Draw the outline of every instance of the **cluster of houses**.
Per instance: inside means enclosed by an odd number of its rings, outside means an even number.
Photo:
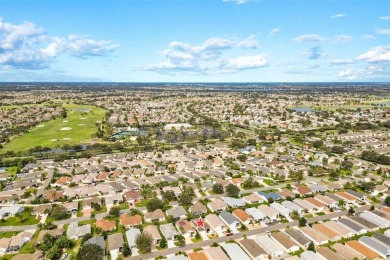
[[[294,227],[250,236],[243,239],[239,239],[234,242],[222,243],[220,247],[210,247],[200,251],[192,252],[188,253],[187,256],[181,255],[167,257],[171,260],[188,259],[192,260],[199,259],[282,259],[294,260],[297,259],[310,260],[341,259],[386,259],[390,253],[390,230],[386,228],[390,226],[390,208],[384,208],[380,210],[367,211],[355,216],[348,216],[338,217],[325,221],[317,222],[304,227]],[[311,243],[314,244],[315,251],[309,247]],[[358,238],[354,239],[357,234]]]
[[[12,128],[22,127],[26,129],[32,127],[37,126],[41,123],[49,121],[59,116],[62,111],[62,107],[52,107],[40,106],[28,106],[9,108],[0,108],[0,137],[9,137],[13,132]]]

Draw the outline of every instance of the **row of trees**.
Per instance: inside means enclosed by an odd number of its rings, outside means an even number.
[[[380,154],[374,151],[363,151],[361,155],[362,159],[388,165],[390,165],[390,156],[387,156],[383,154]]]

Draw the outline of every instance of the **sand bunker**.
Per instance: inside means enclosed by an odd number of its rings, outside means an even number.
[[[63,123],[67,123],[69,121],[65,120],[64,119]]]
[[[38,125],[37,127],[41,128],[45,126],[43,125]]]
[[[78,124],[78,126],[85,126],[87,124]]]
[[[51,139],[50,141],[54,142],[58,141],[58,139]]]
[[[80,118],[80,120],[84,120],[88,118],[86,118]]]
[[[63,138],[63,140],[71,140],[71,138]]]
[[[64,127],[59,130],[64,131],[68,131],[73,129],[70,127]]]

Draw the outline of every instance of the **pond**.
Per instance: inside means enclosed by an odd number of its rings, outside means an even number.
[[[296,112],[306,113],[307,112],[312,112],[312,109],[309,107],[295,107],[297,108],[292,108],[290,109]]]
[[[89,112],[92,110],[89,108],[73,108],[70,110],[78,112],[82,112],[87,113],[85,112]]]

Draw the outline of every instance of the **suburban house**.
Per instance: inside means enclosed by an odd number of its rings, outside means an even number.
[[[229,207],[238,208],[236,207],[241,207],[245,206],[246,203],[244,199],[240,198],[236,199],[237,198],[225,197],[224,200]]]
[[[199,202],[195,202],[193,206],[189,207],[189,211],[192,215],[197,216],[202,215],[206,213],[207,213],[207,207],[201,203]]]
[[[274,257],[279,257],[283,255],[284,253],[284,251],[280,245],[279,245],[267,235],[265,234],[261,235],[257,235],[256,237],[256,240],[261,247],[268,251],[271,256]]]
[[[220,199],[216,199],[213,201],[208,203],[207,206],[212,212],[219,212],[223,211],[227,209],[227,204],[223,201]]]
[[[230,258],[230,259],[249,260],[251,259],[249,257],[238,244],[234,243],[226,243],[222,245],[222,247]]]
[[[118,233],[114,234],[111,234],[107,236],[108,248],[109,251],[112,259],[117,259],[117,257],[122,250],[124,242],[124,241],[122,233]]]
[[[210,214],[205,217],[205,222],[209,225],[212,230],[220,236],[223,236],[223,232],[226,231],[227,227],[226,225],[217,215],[213,214]]]
[[[167,216],[171,216],[172,217],[174,221],[178,221],[177,220],[186,218],[187,214],[186,210],[181,206],[177,206],[173,208],[166,211]]]
[[[127,214],[121,214],[120,217],[120,224],[128,228],[133,227],[138,225],[142,225],[142,217],[138,214],[131,216]]]
[[[191,223],[187,220],[178,220],[175,225],[177,225],[176,226],[180,232],[184,237],[190,237],[194,236],[196,232],[194,228]]]
[[[272,233],[272,238],[280,245],[281,245],[284,250],[289,253],[297,251],[300,249],[299,245],[296,243],[291,239],[285,233],[281,232],[274,232],[276,233]]]
[[[167,241],[171,241],[175,240],[176,236],[180,234],[178,232],[172,223],[168,223],[166,224],[160,225],[160,230],[162,234],[166,239]]]
[[[250,257],[252,259],[259,260],[263,260],[268,259],[268,253],[253,239],[243,239],[238,242],[244,250]]]
[[[152,212],[149,212],[144,214],[144,218],[146,222],[151,222],[156,221],[160,222],[165,220],[165,216],[163,211],[160,209],[158,209]]]
[[[232,214],[242,223],[246,225],[248,225],[253,219],[250,215],[243,210],[241,209],[236,209],[232,211]]]
[[[224,211],[219,214],[219,218],[230,228],[233,233],[238,233],[237,227],[241,226],[240,225],[240,222],[234,215],[229,212],[225,211]]]
[[[19,205],[11,205],[13,206],[4,207],[0,209],[0,219],[3,219],[9,217],[14,216],[19,213],[23,212],[24,208],[23,206]]]
[[[157,226],[151,225],[147,226],[143,229],[143,232],[147,232],[148,233],[152,236],[154,245],[158,245],[160,242],[162,237],[161,236],[158,230]]]
[[[127,230],[125,234],[126,234],[127,241],[129,246],[131,250],[136,249],[136,245],[135,240],[137,236],[141,234],[141,231],[138,229],[133,227],[128,230]]]
[[[71,223],[70,223],[67,230],[67,234],[68,238],[73,239],[80,239],[85,235],[87,234],[91,234],[91,225],[89,224],[84,225],[79,227],[77,222],[73,222]]]
[[[106,232],[109,232],[115,229],[116,229],[116,223],[117,222],[108,220],[102,219],[101,220],[97,220],[95,224],[97,229],[98,228],[99,228]]]
[[[261,211],[256,208],[252,207],[254,208],[247,208],[246,207],[245,212],[248,214],[256,221],[260,221],[266,219],[267,217],[266,215],[261,212]]]
[[[143,198],[140,192],[139,191],[131,190],[129,191],[127,191],[124,195],[126,200],[130,207],[131,206],[135,206],[136,203],[140,202]]]
[[[120,194],[113,194],[113,195],[105,197],[105,203],[107,207],[111,207],[115,205],[123,202],[124,200],[123,201],[123,196]]]

